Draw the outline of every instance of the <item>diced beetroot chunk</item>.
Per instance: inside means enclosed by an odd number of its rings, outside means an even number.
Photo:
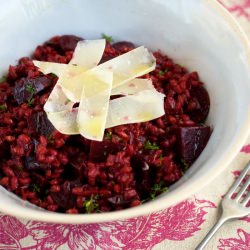
[[[84,175],[84,170],[86,167],[86,158],[85,154],[79,153],[78,155],[78,159],[77,157],[72,159],[69,165],[65,167],[65,171],[64,174],[66,174],[69,179],[73,180],[78,179],[82,179],[82,178]]]
[[[131,160],[131,164],[135,173],[135,177],[137,189],[139,192],[141,196],[146,194],[149,192],[150,192],[152,184],[154,180],[155,174],[152,167],[147,163],[145,159],[146,157],[142,155],[134,155]]]
[[[27,122],[28,122],[29,129],[36,133],[39,133],[45,136],[48,136],[52,134],[52,133],[55,129],[54,127],[48,119],[46,113],[42,111],[40,112],[34,113]]]
[[[205,147],[208,141],[211,134],[211,128],[208,126],[201,127],[196,126],[194,127],[181,127],[175,128],[175,132],[177,137],[177,150],[180,158],[184,160],[189,165],[193,163],[201,153]]]
[[[193,86],[190,91],[190,95],[192,96],[192,100],[195,104],[196,106],[194,109],[190,110],[187,109],[187,113],[193,121],[199,123],[205,121],[205,120],[207,117],[209,111],[210,105],[210,101],[208,93],[206,89],[202,86]]]
[[[122,54],[130,51],[134,49],[135,47],[133,43],[125,41],[121,41],[123,42],[118,42],[113,44],[112,46],[121,53],[122,53]]]
[[[55,203],[61,208],[66,209],[66,210],[71,208],[74,207],[75,201],[75,197],[72,193],[71,190],[74,186],[71,182],[67,181],[65,181],[63,185],[61,187],[61,191],[59,192],[50,192],[50,194]]]
[[[13,95],[18,104],[22,104],[22,103],[31,99],[34,95],[51,86],[53,83],[52,79],[45,76],[38,76],[40,77],[32,78],[22,78],[18,80],[15,82],[15,86],[13,90]]]
[[[82,164],[77,164],[71,163],[71,173],[70,177],[72,177],[72,179],[82,178],[83,174],[84,165]]]
[[[121,143],[120,144],[112,143],[114,142],[107,140],[105,140],[100,142],[96,141],[91,141],[89,157],[89,160],[96,162],[100,162],[105,161],[107,157],[109,154],[113,154],[123,149],[121,148],[123,147]]]
[[[113,204],[114,205],[124,205],[129,203],[130,201],[125,200],[123,196],[124,195],[115,195],[111,197],[110,197],[107,199],[109,203]]]
[[[8,156],[9,158],[10,152],[10,145],[6,142],[2,142],[4,143],[0,143],[0,156],[1,158],[4,157]]]
[[[32,172],[31,175],[31,177],[34,183],[38,184],[40,187],[44,187],[48,185],[49,181],[46,179],[47,178],[38,173],[34,172]]]
[[[60,48],[64,51],[69,51],[74,50],[76,46],[79,41],[83,40],[83,38],[77,36],[71,35],[64,35],[59,38],[59,44]]]
[[[38,170],[44,169],[42,167],[37,161],[35,157],[32,157],[28,156],[27,158],[26,156],[24,163],[25,161],[25,169],[29,171]]]

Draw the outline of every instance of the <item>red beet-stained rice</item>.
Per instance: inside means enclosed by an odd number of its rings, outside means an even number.
[[[72,57],[73,51],[78,41],[83,38],[67,35],[54,37],[37,48],[31,58],[25,57],[20,59],[17,66],[10,66],[6,79],[2,79],[0,86],[0,184],[8,190],[38,206],[51,211],[71,213],[83,213],[102,212],[122,209],[139,205],[166,191],[168,186],[180,179],[186,169],[190,166],[203,150],[210,136],[210,127],[203,125],[209,110],[209,96],[198,76],[197,72],[188,73],[185,67],[174,63],[170,58],[158,51],[153,54],[157,60],[157,65],[154,71],[144,77],[151,78],[156,89],[166,95],[164,106],[166,114],[162,117],[149,122],[119,126],[106,130],[103,142],[90,141],[79,135],[70,136],[61,134],[56,130],[48,120],[43,110],[43,106],[57,80],[54,74],[44,75],[33,65],[32,59],[62,63],[68,63]],[[108,42],[101,62],[103,62],[135,48],[133,44],[129,42],[112,43]]]

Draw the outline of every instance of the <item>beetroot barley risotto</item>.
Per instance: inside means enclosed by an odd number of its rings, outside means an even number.
[[[21,58],[16,66],[10,66],[6,77],[1,78],[0,91],[0,184],[23,199],[43,208],[51,211],[71,213],[87,213],[113,211],[136,206],[153,199],[158,195],[167,190],[169,186],[181,178],[184,173],[200,154],[206,145],[211,133],[211,127],[204,125],[209,109],[210,104],[208,94],[199,78],[197,72],[190,73],[181,65],[176,64],[167,56],[158,51],[153,53],[156,59],[156,69],[143,77],[152,79],[155,88],[166,95],[164,102],[165,115],[152,121],[117,126],[106,130],[104,138],[101,142],[89,140],[80,135],[64,135],[55,130],[42,109],[58,78],[55,74],[43,75],[34,65],[32,60],[67,63],[71,60],[73,52],[77,44],[82,38],[71,35],[55,36],[36,48],[31,58],[25,57]],[[113,42],[111,38],[103,35],[107,42],[101,63],[136,48],[131,42]]]

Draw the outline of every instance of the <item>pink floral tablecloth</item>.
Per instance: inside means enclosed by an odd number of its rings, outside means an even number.
[[[80,250],[84,249],[95,250],[135,250],[152,249],[156,250],[165,249],[191,250],[195,248],[200,241],[205,235],[219,216],[220,212],[217,208],[222,195],[226,192],[247,161],[250,159],[250,145],[246,143],[237,157],[221,176],[214,180],[211,184],[195,195],[166,210],[151,214],[147,216],[130,219],[129,220],[98,224],[82,225],[70,225],[50,224],[41,222],[20,220],[16,218],[2,214],[0,214],[0,250],[15,250],[19,249],[26,250],[50,250],[63,249]],[[205,249],[236,250],[250,250],[250,216],[246,218],[229,222],[222,227],[208,245]],[[250,37],[250,0],[219,0],[238,20],[249,35]]]

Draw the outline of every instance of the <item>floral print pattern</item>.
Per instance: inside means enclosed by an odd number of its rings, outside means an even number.
[[[232,238],[220,239],[220,244],[218,247],[219,250],[249,250],[250,248],[250,234],[245,231],[241,229],[238,229],[237,232],[237,238]]]
[[[153,246],[165,239],[174,241],[181,240],[181,241],[193,236],[195,232],[201,230],[201,226],[205,220],[206,215],[208,210],[216,207],[214,203],[206,200],[201,200],[194,198],[182,202],[166,210],[155,213],[149,215],[122,221],[98,224],[76,225],[72,225],[50,224],[42,222],[31,221],[26,224],[21,223],[18,219],[5,215],[1,215],[0,238],[1,240],[0,249],[10,249],[15,248],[25,250],[31,249],[44,250],[54,250],[64,246],[68,249],[90,250],[101,249],[105,250],[116,249],[124,250],[145,249],[152,249]],[[22,246],[23,239],[31,237],[33,244],[31,247]]]
[[[250,0],[226,0],[228,1],[223,0],[219,0],[220,3],[224,6],[232,13],[237,17],[243,17],[250,21]]]

